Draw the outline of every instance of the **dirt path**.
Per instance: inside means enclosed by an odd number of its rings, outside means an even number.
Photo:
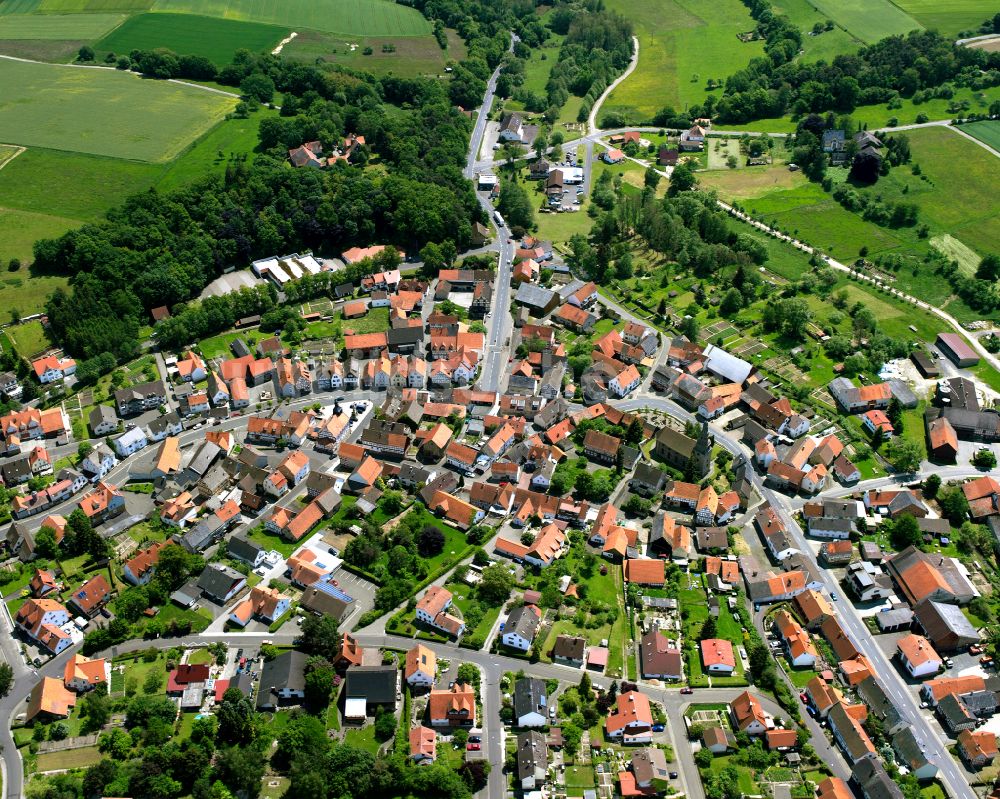
[[[15,147],[16,151],[9,157],[2,162],[0,162],[0,169],[3,169],[5,167],[17,157],[27,150],[27,148],[23,146],[13,145],[2,145],[5,146]]]

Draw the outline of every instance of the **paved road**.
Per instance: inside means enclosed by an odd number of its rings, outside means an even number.
[[[509,348],[507,342],[513,330],[513,320],[509,314],[511,272],[515,246],[507,227],[499,225],[487,195],[481,191],[476,193],[496,234],[499,245],[499,265],[490,314],[485,321],[487,329],[486,342],[478,386],[485,391],[498,391],[507,361]],[[477,159],[495,95],[496,83],[501,69],[499,66],[490,77],[483,102],[479,109],[471,139],[464,175],[472,181],[479,163]],[[511,50],[516,39],[512,35]]]
[[[605,101],[610,95],[622,82],[628,78],[638,65],[639,51],[639,41],[637,37],[632,36],[633,48],[632,56],[629,64],[625,71],[610,84],[607,87],[592,107],[588,120],[588,132],[593,132],[598,130],[596,121],[599,110]]]

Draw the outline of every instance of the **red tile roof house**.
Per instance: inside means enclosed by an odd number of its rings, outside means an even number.
[[[702,664],[705,671],[712,674],[731,675],[736,667],[733,645],[730,641],[723,639],[704,639],[700,644]]]
[[[609,738],[619,740],[624,744],[647,744],[652,742],[652,729],[653,721],[649,698],[637,691],[629,691],[617,697],[615,710],[608,718],[605,725],[606,733]]]
[[[126,562],[123,568],[123,575],[127,581],[135,585],[142,585],[148,583],[152,578],[160,551],[167,544],[164,542],[157,542],[143,550]]]
[[[72,593],[68,601],[70,608],[78,610],[80,614],[91,619],[109,600],[111,593],[110,587],[106,579],[101,573],[86,582]]]
[[[764,710],[758,698],[748,692],[744,692],[731,702],[730,707],[735,727],[740,732],[745,732],[749,735],[763,735],[774,726],[773,719]]]
[[[474,687],[464,683],[456,683],[449,689],[432,690],[429,695],[428,708],[428,714],[431,725],[435,727],[445,726],[456,727],[474,727],[476,722],[476,703]]]
[[[451,592],[440,586],[432,585],[417,603],[416,608],[416,619],[421,622],[455,637],[460,637],[464,631],[465,623],[454,615],[447,612],[452,605],[453,598]]]

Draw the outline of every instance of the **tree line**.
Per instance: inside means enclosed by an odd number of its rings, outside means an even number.
[[[447,85],[435,80],[384,78],[292,64],[240,51],[232,64],[242,74],[265,74],[284,94],[283,116],[261,124],[259,153],[252,162],[242,159],[229,163],[223,175],[207,177],[170,194],[152,190],[130,197],[102,221],[35,244],[35,264],[40,270],[70,274],[70,288],[55,292],[46,307],[54,337],[74,356],[91,361],[95,374],[137,355],[140,330],[151,308],[164,305],[174,308],[196,297],[208,282],[229,267],[241,267],[260,257],[309,249],[320,255],[334,255],[351,246],[387,241],[414,252],[429,242],[451,241],[459,249],[469,246],[472,221],[484,221],[471,184],[461,176],[471,123],[450,102]],[[286,150],[316,137],[329,149],[349,133],[364,135],[372,157],[379,159],[385,171],[377,173],[340,163],[326,170],[290,169]],[[198,313],[184,318],[202,317],[192,330],[219,329],[220,321],[263,311],[275,300],[263,290],[224,300],[200,303]],[[177,340],[175,322],[163,339]],[[387,108],[394,101],[406,107]]]
[[[1000,84],[1000,54],[960,46],[935,31],[914,31],[908,34],[887,37],[852,54],[837,55],[830,61],[806,62],[798,59],[802,43],[802,32],[785,17],[775,12],[767,0],[743,0],[757,23],[757,31],[765,40],[765,53],[726,79],[721,97],[711,96],[701,105],[688,109],[691,116],[708,116],[725,123],[742,123],[757,119],[828,111],[849,112],[858,106],[892,102],[900,97],[917,99],[935,96],[935,90],[947,87],[967,87],[977,90]]]

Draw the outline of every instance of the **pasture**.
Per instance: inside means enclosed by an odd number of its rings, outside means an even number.
[[[98,156],[43,149],[29,148],[0,170],[0,207],[53,215],[83,222],[96,221],[130,194],[140,192],[151,186],[163,170],[161,166]]]
[[[306,29],[357,36],[416,36],[431,33],[431,24],[415,9],[384,0],[154,0],[152,11],[208,16],[280,25],[295,30]]]
[[[956,259],[968,270],[973,259],[1000,250],[1000,202],[992,189],[997,160],[990,153],[951,130],[942,127],[907,131],[914,163],[920,166],[922,175],[913,175],[909,165],[895,168],[873,186],[857,189],[861,193],[878,196],[887,203],[912,202],[918,207],[919,223],[929,226],[930,237],[921,239],[916,228],[886,228],[872,223],[843,208],[817,185],[797,178],[790,188],[779,188],[742,200],[749,212],[819,248],[843,262],[852,262],[864,246],[871,256],[894,253],[922,258],[933,247]],[[903,269],[896,278],[899,288],[944,309],[962,321],[981,317],[952,295],[951,286],[928,268]],[[736,173],[699,173],[702,185],[717,189],[723,199],[747,190],[739,169]],[[827,173],[836,181],[846,180],[846,170],[832,169]]]
[[[88,69],[0,60],[0,83],[7,88],[0,98],[0,140],[4,142],[153,162],[170,160],[192,141],[219,121],[236,103],[233,98],[183,85],[139,78],[136,74],[96,68]]]
[[[1000,150],[1000,121],[996,120],[988,120],[962,125],[961,130],[997,150]]]
[[[992,0],[948,0],[944,3],[939,0],[894,0],[895,4],[927,28],[934,29],[945,35],[956,35],[962,31],[976,28],[986,19],[993,16],[997,11],[997,4]]]
[[[125,15],[110,13],[46,15],[38,14],[0,14],[0,40],[75,40],[99,38],[123,22]]]
[[[389,74],[404,75],[441,75],[448,60],[460,60],[465,57],[465,45],[454,31],[448,30],[448,50],[442,50],[432,35],[389,37],[367,37],[357,38],[313,31],[298,31],[298,35],[281,50],[282,57],[313,64],[319,61],[338,64],[379,75]],[[366,48],[372,48],[369,55],[364,54]]]
[[[903,34],[922,27],[918,21],[888,0],[810,0],[811,4],[821,13],[839,25],[850,34],[862,41],[870,44],[892,35]]]
[[[716,170],[699,173],[698,179],[703,188],[718,190],[720,197],[741,201],[762,196],[775,191],[791,190],[805,184],[808,180],[799,172],[791,172],[784,163],[764,166],[744,167],[732,170]]]
[[[756,26],[747,9],[739,0],[726,0],[708,5],[686,0],[668,0],[662,3],[651,0],[609,0],[608,7],[624,15],[633,22],[640,45],[639,63],[635,71],[612,94],[604,106],[605,111],[620,111],[638,120],[648,119],[667,104],[681,109],[688,105],[703,102],[708,95],[706,84],[709,78],[723,80],[746,65],[752,58],[763,54],[763,42],[743,43],[736,34],[753,30]]]
[[[837,55],[854,52],[860,45],[860,41],[839,26],[815,36],[810,34],[816,23],[825,24],[828,18],[807,0],[776,0],[772,4],[775,12],[785,15],[791,23],[803,32],[802,60],[807,61],[825,60],[829,62]]]
[[[203,56],[218,66],[228,65],[237,49],[244,48],[253,52],[270,51],[288,34],[289,29],[281,26],[189,14],[157,13],[147,13],[133,16],[95,44],[97,52],[127,53],[134,49],[154,49],[162,46],[180,54]]]

